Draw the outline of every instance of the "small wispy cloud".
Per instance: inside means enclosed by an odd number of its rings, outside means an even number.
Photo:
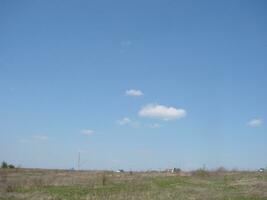
[[[130,119],[131,118],[125,117],[117,121],[117,125],[118,124],[122,126],[127,125],[134,127],[139,127],[139,123]]]
[[[131,96],[138,97],[143,95],[143,92],[141,90],[133,89],[129,89],[131,90],[126,90],[125,95],[127,96]]]
[[[249,126],[253,128],[256,128],[262,126],[263,122],[263,120],[259,118],[256,118],[251,120],[246,124]]]
[[[145,106],[139,111],[139,116],[144,117],[161,119],[166,121],[178,119],[184,118],[187,114],[186,110],[179,108],[169,107],[164,105],[154,104],[149,104]]]
[[[128,124],[132,122],[130,118],[126,117],[125,117],[121,119],[116,122],[120,125],[124,125]]]
[[[95,133],[93,132],[95,131],[88,129],[83,129],[81,132],[83,135],[90,136]]]
[[[149,128],[157,129],[155,128],[160,128],[162,126],[160,124],[156,123],[152,124],[151,125],[150,123]]]
[[[43,135],[36,135],[32,136],[32,139],[38,141],[47,141],[49,138],[47,136]]]
[[[34,135],[29,138],[23,138],[19,140],[20,143],[24,143],[39,142],[44,142],[49,140],[52,139],[45,135]]]

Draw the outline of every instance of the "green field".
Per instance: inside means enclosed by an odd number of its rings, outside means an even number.
[[[108,200],[133,200],[138,199],[142,200],[159,199],[165,200],[170,199],[188,199],[192,200],[203,199],[207,200],[212,199],[239,200],[243,199],[248,200],[254,200],[267,199],[267,173],[253,172],[229,172],[223,171],[209,172],[203,171],[187,172],[183,172],[175,174],[164,172],[144,172],[122,173],[95,171],[74,171],[52,170],[43,170],[9,169],[7,170],[0,170],[0,200],[31,200],[35,199],[46,200],[95,200],[99,199]]]

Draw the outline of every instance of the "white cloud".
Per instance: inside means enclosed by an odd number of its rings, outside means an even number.
[[[125,117],[117,121],[119,125],[125,125],[131,123],[131,119],[127,118],[129,117]]]
[[[259,127],[263,124],[263,120],[259,118],[255,118],[257,119],[252,119],[252,120],[248,122],[248,126],[252,127],[253,128]]]
[[[144,117],[152,118],[156,118],[161,119],[167,121],[171,120],[178,119],[185,117],[187,113],[186,114],[186,110],[172,107],[168,107],[163,105],[153,104],[149,104],[142,108],[139,112],[139,116]]]
[[[32,136],[32,139],[38,141],[47,141],[49,138],[47,136],[43,135],[36,135]]]
[[[131,89],[129,91],[128,89],[125,93],[126,96],[135,96],[136,97],[144,95],[143,94],[141,90]]]
[[[155,129],[156,128],[160,128],[162,126],[160,124],[156,123],[152,124],[150,124],[149,127]]]
[[[23,138],[18,141],[21,143],[25,143],[40,142],[44,142],[52,139],[47,136],[43,135],[33,135],[32,137],[28,138]]]
[[[122,126],[124,125],[128,125],[136,128],[140,126],[140,124],[138,122],[134,121],[127,117],[125,117],[117,121],[118,124]]]
[[[94,131],[89,129],[85,129],[81,131],[82,134],[87,136],[91,136],[94,132]]]

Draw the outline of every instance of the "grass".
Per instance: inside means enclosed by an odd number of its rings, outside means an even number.
[[[57,200],[129,200],[162,200],[183,199],[196,200],[204,199],[207,200],[215,199],[222,200],[267,200],[267,174],[255,172],[215,172],[197,171],[193,173],[188,173],[174,174],[161,172],[133,173],[120,173],[92,171],[83,171],[75,172],[59,170],[24,170],[26,169],[12,170],[0,170],[0,200]]]

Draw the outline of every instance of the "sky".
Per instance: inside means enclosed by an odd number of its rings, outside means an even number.
[[[0,5],[0,159],[21,167],[70,169],[78,167],[78,153],[81,158],[80,169],[115,169],[135,170],[162,169],[175,167],[188,170],[204,167],[211,169],[223,166],[229,169],[256,169],[267,166],[267,12],[267,2],[263,0],[208,1],[186,0],[113,0],[74,0],[33,0],[15,1],[1,0]]]

